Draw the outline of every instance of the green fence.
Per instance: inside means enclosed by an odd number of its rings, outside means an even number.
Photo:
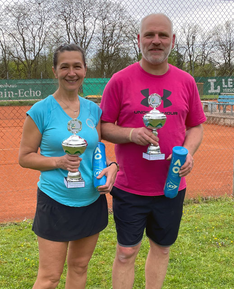
[[[83,87],[83,92],[85,97],[91,95],[102,95],[104,89],[106,85],[109,80],[109,78],[88,78],[84,80]]]
[[[38,99],[42,99],[51,94],[57,89],[57,79],[29,79],[27,80],[0,80],[0,100],[17,100]],[[217,95],[223,93],[234,93],[234,77],[196,77],[195,79],[198,85],[200,95]],[[84,80],[83,87],[83,96],[94,96],[102,95],[104,89],[106,85],[110,78],[88,78]]]
[[[223,93],[227,93],[234,94],[234,78],[233,76],[231,77],[196,77],[195,79],[197,83],[199,83],[200,88],[202,86],[203,95],[217,95]]]
[[[54,92],[57,88],[57,80],[49,79],[30,79],[26,80],[0,80],[0,100],[17,100],[38,99],[42,99]]]
[[[0,80],[0,100],[17,100],[38,99],[42,99],[53,93],[57,88],[57,79],[30,79],[28,80]],[[85,97],[91,95],[102,95],[105,86],[109,80],[109,78],[90,78],[84,80],[83,87],[83,94]]]

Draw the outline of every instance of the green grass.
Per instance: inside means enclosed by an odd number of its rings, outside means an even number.
[[[201,98],[201,100],[214,100],[218,99],[219,96],[217,95],[203,95]]]
[[[184,213],[180,231],[177,241],[171,248],[170,260],[167,274],[163,289],[205,289],[209,288],[214,289],[230,289],[234,288],[234,234],[233,226],[234,220],[234,199],[227,197],[217,199],[186,201],[184,208]],[[32,288],[34,282],[37,274],[38,260],[38,253],[36,237],[31,230],[31,219],[18,223],[0,224],[0,289],[22,289]],[[115,254],[116,236],[112,213],[110,214],[108,227],[101,234],[93,256],[90,262],[87,283],[87,288],[94,289],[111,289],[111,278],[112,264]],[[144,237],[139,255],[136,261],[135,282],[134,289],[144,289],[144,269],[145,261],[149,247],[148,240]],[[66,266],[58,288],[64,288],[66,271]]]
[[[39,101],[39,99],[35,100],[14,100],[4,101],[0,101],[0,106],[31,106],[35,103]]]

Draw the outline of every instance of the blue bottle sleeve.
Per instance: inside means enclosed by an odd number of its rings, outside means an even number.
[[[100,179],[97,179],[97,177],[104,168],[106,168],[106,157],[105,148],[105,144],[101,142],[98,142],[98,144],[94,152],[93,157],[93,177],[94,187],[97,188],[100,186],[105,185],[106,181],[106,176],[104,176]]]
[[[169,198],[173,198],[177,196],[181,179],[180,175],[179,177],[179,173],[181,166],[185,163],[187,154],[188,154],[188,150],[186,148],[179,146],[174,146],[172,152],[172,157],[167,177],[166,182],[164,188],[164,192],[165,196]]]

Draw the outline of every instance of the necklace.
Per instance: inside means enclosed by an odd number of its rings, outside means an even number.
[[[75,113],[75,117],[76,117],[76,113],[81,109],[74,110],[66,103],[61,99],[59,99],[62,103],[66,105],[66,107],[67,107],[72,111]]]

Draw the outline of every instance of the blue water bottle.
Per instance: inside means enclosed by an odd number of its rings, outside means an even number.
[[[104,168],[106,168],[106,159],[105,148],[105,144],[101,142],[98,142],[98,144],[94,152],[93,157],[93,169],[94,183],[94,187],[97,188],[100,186],[105,185],[106,181],[106,176],[104,175],[101,179],[97,179],[97,177]]]
[[[173,198],[177,196],[181,178],[179,175],[179,172],[181,167],[185,162],[188,151],[186,148],[179,146],[174,146],[172,152],[172,157],[167,177],[164,189],[164,193],[166,197],[171,198]]]

